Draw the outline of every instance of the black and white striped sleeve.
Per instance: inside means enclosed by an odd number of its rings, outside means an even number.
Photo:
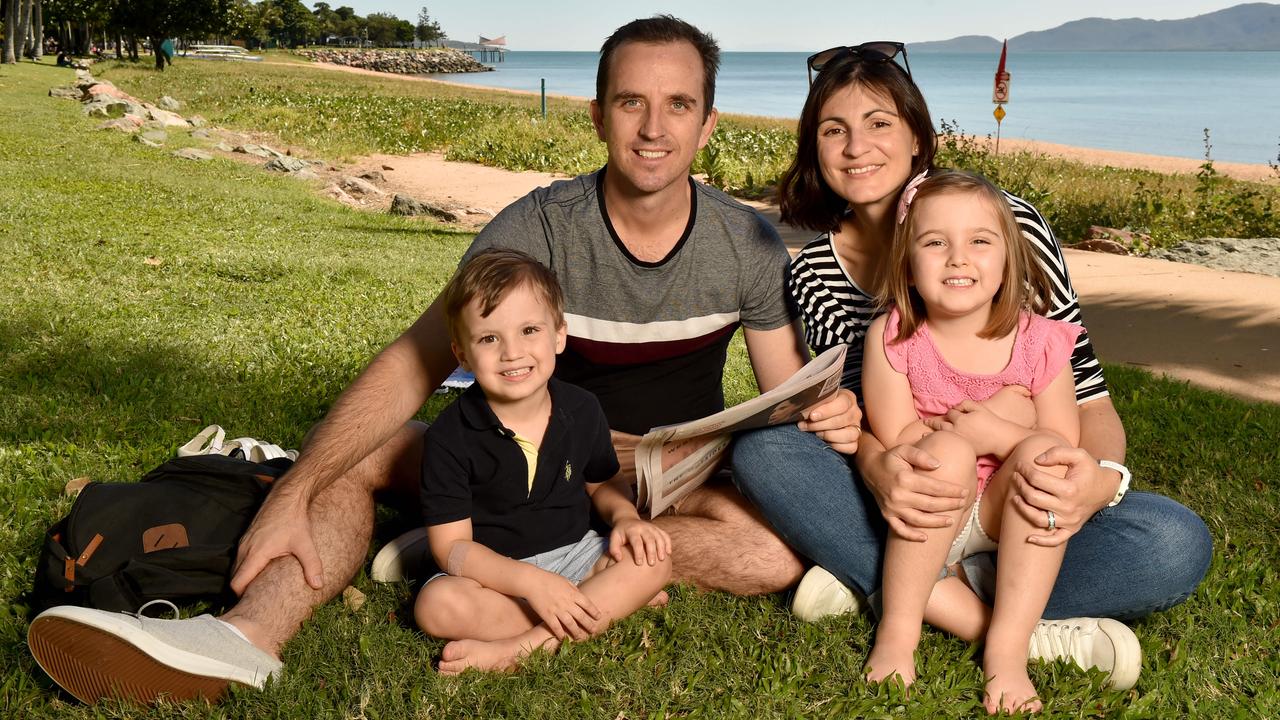
[[[1024,236],[1032,245],[1039,263],[1048,275],[1053,289],[1048,318],[1069,322],[1085,327],[1077,295],[1071,283],[1066,262],[1059,244],[1044,218],[1036,208],[1025,200],[1006,192],[1011,208]],[[1071,360],[1078,404],[1105,397],[1109,394],[1101,366],[1094,352],[1086,329],[1079,335]]]

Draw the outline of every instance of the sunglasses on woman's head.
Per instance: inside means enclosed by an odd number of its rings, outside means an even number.
[[[820,73],[827,65],[847,57],[853,58],[855,62],[872,62],[876,63],[891,62],[897,55],[902,55],[905,72],[910,79],[911,74],[905,46],[902,42],[878,41],[864,43],[854,46],[839,46],[816,53],[807,58],[810,85],[815,73]]]

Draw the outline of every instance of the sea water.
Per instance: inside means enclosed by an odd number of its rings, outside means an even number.
[[[1195,158],[1204,157],[1203,129],[1210,128],[1213,159],[1249,163],[1276,162],[1280,147],[1280,52],[1043,52],[1010,54],[1007,69],[1012,75],[1010,100],[1001,135],[1076,146]],[[944,120],[959,126],[964,132],[981,136],[997,132],[990,99],[997,56],[967,53],[910,53],[910,69],[928,101],[935,123]],[[717,84],[716,106],[723,112],[787,118],[798,118],[807,90],[806,53],[725,52]],[[543,78],[549,94],[594,97],[597,53],[510,51],[494,72],[440,76],[449,81],[538,92]]]

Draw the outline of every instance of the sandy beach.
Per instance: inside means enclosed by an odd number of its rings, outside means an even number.
[[[1002,137],[999,144],[1002,152],[1023,151],[1062,158],[1091,165],[1150,170],[1163,173],[1195,174],[1204,161],[1196,159],[1070,146],[1036,140]],[[333,71],[419,82],[434,83],[456,87],[526,96],[535,96],[539,93],[487,86],[451,82],[435,78],[387,73],[326,63],[312,63],[312,67]],[[1222,175],[1243,180],[1260,181],[1280,184],[1280,173],[1265,164],[1236,163],[1215,161],[1213,166]],[[548,93],[549,97],[586,102],[589,98]],[[987,143],[987,139],[983,136],[978,142]]]

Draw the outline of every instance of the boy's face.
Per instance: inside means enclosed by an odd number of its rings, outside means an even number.
[[[460,319],[460,338],[452,343],[452,349],[462,367],[473,374],[491,404],[510,405],[531,398],[544,391],[555,367],[555,356],[564,349],[566,341],[566,326],[557,323],[550,309],[528,283],[522,283],[509,291],[487,317],[482,317],[479,299],[474,299],[463,308]]]

